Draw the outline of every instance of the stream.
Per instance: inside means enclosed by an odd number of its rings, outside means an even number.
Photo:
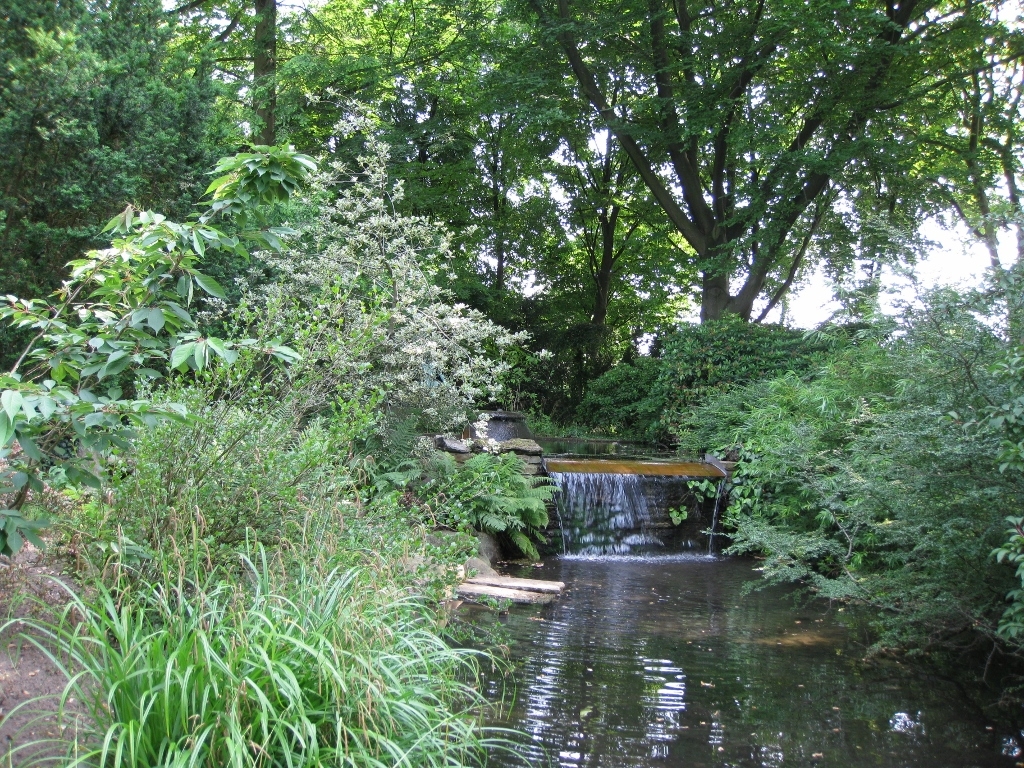
[[[493,701],[504,701],[501,718],[491,725],[514,728],[529,735],[511,754],[496,750],[489,766],[676,766],[690,768],[811,766],[909,768],[1024,766],[1024,735],[992,722],[952,683],[919,668],[907,669],[895,662],[866,665],[844,609],[823,601],[797,603],[788,589],[774,588],[744,594],[744,584],[758,577],[755,561],[693,553],[647,555],[558,557],[509,574],[566,582],[566,592],[545,606],[514,606],[506,615],[472,609],[473,620],[485,625],[497,623],[509,640],[514,671],[507,678],[493,672],[486,680],[485,693]]]

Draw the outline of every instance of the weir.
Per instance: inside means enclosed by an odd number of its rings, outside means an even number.
[[[563,554],[581,556],[644,554],[673,550],[711,549],[712,542],[705,532],[717,523],[717,510],[726,473],[723,469],[710,463],[613,458],[602,459],[592,458],[553,457],[545,460],[545,467],[558,492],[555,498],[556,520],[559,527]],[[715,509],[709,512],[697,500],[686,484],[693,479],[709,479],[720,485],[715,500]],[[673,512],[679,522],[673,522]]]

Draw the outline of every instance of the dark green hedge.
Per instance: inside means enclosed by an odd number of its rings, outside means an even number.
[[[590,383],[578,412],[578,422],[597,431],[662,442],[672,437],[679,416],[732,386],[775,377],[786,372],[805,373],[834,345],[835,339],[775,325],[752,324],[732,316],[700,325],[683,325],[663,340],[661,357],[642,357],[628,363],[621,363]]]

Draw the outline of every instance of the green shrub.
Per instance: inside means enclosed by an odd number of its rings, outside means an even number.
[[[730,314],[721,319],[699,325],[682,326],[666,340],[662,357],[661,375],[656,387],[664,403],[663,426],[672,432],[680,415],[731,386],[767,379],[791,371],[799,373],[809,370],[831,347],[835,340],[780,326],[748,323]]]
[[[207,559],[219,564],[237,563],[237,552],[253,540],[269,546],[300,535],[309,517],[326,513],[354,497],[356,483],[348,469],[353,430],[362,426],[342,418],[321,418],[306,424],[288,401],[255,409],[228,402],[208,402],[198,389],[171,391],[162,395],[187,404],[193,418],[184,423],[165,422],[138,436],[130,450],[123,452],[108,495],[92,503],[99,505],[100,525],[96,526],[95,511],[82,526],[71,520],[62,525],[93,555],[103,556],[110,546],[137,545],[160,560],[174,553],[195,535],[201,542]]]
[[[302,565],[294,569],[274,569],[264,559],[258,566],[250,563],[243,585],[213,579],[202,585],[170,580],[130,587],[116,595],[101,586],[92,598],[75,597],[58,623],[33,625],[44,641],[36,643],[62,666],[71,679],[62,699],[77,698],[85,712],[68,717],[66,767],[181,768],[188,766],[347,766],[417,765],[454,767],[480,764],[484,747],[474,710],[482,703],[472,686],[477,676],[477,652],[448,647],[421,604],[366,570],[342,571]]]
[[[809,336],[806,332],[777,326],[748,323],[734,316],[700,325],[682,325],[666,339],[662,357],[642,357],[617,365],[590,383],[577,413],[577,421],[598,433],[644,439],[656,442],[671,440],[680,430],[678,426],[689,410],[733,386],[774,377],[788,371],[805,372],[842,338],[842,334]]]
[[[926,310],[910,314],[898,328],[882,323],[873,339],[863,335],[857,345],[841,347],[811,380],[792,374],[731,388],[707,400],[678,422],[682,447],[702,445],[737,454],[739,461],[731,481],[725,524],[733,534],[731,552],[764,554],[764,573],[772,581],[803,581],[825,596],[861,600],[873,605],[879,646],[923,652],[967,647],[981,636],[994,643],[1005,595],[1013,585],[1012,571],[993,562],[988,553],[1002,541],[1004,512],[1024,505],[1024,477],[998,471],[1000,434],[969,428],[948,414],[976,412],[988,402],[1005,402],[1004,385],[985,368],[1003,344],[998,334],[974,315],[975,309],[955,295],[938,295]]]
[[[554,488],[543,478],[523,475],[523,462],[512,453],[496,456],[481,452],[460,465],[445,453],[433,467],[434,478],[421,492],[440,524],[457,529],[469,528],[502,537],[528,558],[537,559],[539,555],[534,541],[544,541],[544,530],[549,522],[546,504],[554,494]]]
[[[663,361],[657,358],[639,357],[628,363],[620,363],[603,375],[590,382],[582,402],[578,409],[577,420],[601,434],[632,437],[653,437],[656,425],[661,417],[665,406],[664,393],[654,385],[662,375]]]

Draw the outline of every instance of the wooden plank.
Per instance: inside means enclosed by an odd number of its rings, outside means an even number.
[[[553,599],[555,594],[513,589],[481,584],[472,584],[467,582],[460,585],[457,589],[458,596],[469,598],[487,596],[499,599],[506,599],[516,603],[545,603]]]
[[[531,591],[550,593],[559,593],[566,585],[562,582],[510,577],[498,575],[478,575],[467,580],[467,583],[486,585]]]

